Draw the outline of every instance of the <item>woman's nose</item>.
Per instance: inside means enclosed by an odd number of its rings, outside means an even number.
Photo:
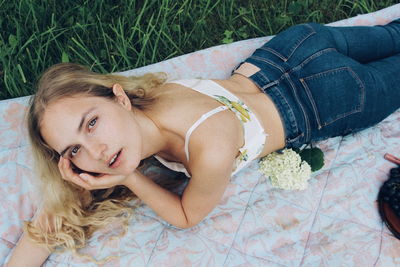
[[[104,154],[104,152],[106,149],[106,145],[102,143],[93,143],[91,144],[90,144],[88,149],[89,153],[94,159],[99,160],[108,160],[104,157],[108,156]]]

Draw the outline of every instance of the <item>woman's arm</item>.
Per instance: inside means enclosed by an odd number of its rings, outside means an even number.
[[[197,224],[207,216],[215,207],[220,201],[230,180],[236,155],[237,155],[239,147],[243,144],[243,136],[240,134],[243,130],[242,126],[237,120],[236,116],[230,112],[222,112],[211,117],[203,123],[192,133],[189,145],[190,156],[189,169],[190,167],[191,178],[181,197],[160,187],[148,178],[144,176],[137,171],[126,180],[126,186],[130,189],[162,218],[169,223],[180,228],[188,228]]]
[[[168,222],[180,228],[188,228],[193,226],[199,222],[216,206],[225,190],[227,184],[231,175],[234,159],[233,155],[237,154],[237,149],[224,149],[219,146],[211,146],[213,149],[207,149],[203,153],[201,147],[195,150],[196,152],[191,159],[191,164],[190,168],[192,176],[189,183],[181,197],[163,188],[136,170],[132,173],[128,175],[104,175],[100,177],[93,177],[87,174],[79,174],[73,173],[67,161],[60,160],[60,166],[61,170],[65,175],[66,179],[88,190],[107,188],[118,184],[127,186],[132,191],[161,217]]]
[[[15,266],[41,266],[46,260],[51,253],[44,245],[40,245],[31,240],[25,231],[16,245],[8,262],[8,267]],[[52,224],[52,217],[47,214],[41,206],[36,211],[36,212],[32,219],[32,223],[43,231],[53,231]]]
[[[30,240],[30,238],[24,233],[19,241],[16,246],[6,267],[22,267],[26,266],[29,267],[40,266],[43,264],[50,254],[49,250],[46,248],[37,244]]]
[[[191,139],[190,150],[195,152],[190,155],[190,164],[191,178],[181,197],[159,186],[148,178],[136,171],[126,180],[125,185],[131,190],[144,202],[166,221],[175,226],[182,228],[188,228],[193,226],[200,222],[219,202],[225,191],[230,179],[234,162],[238,149],[232,139],[233,134],[231,132],[229,137],[222,130],[218,132],[212,131],[212,137],[206,138],[208,133],[196,132],[201,138],[195,138]]]
[[[229,181],[232,168],[232,161],[227,168],[222,167],[225,164],[220,161],[214,161],[213,167],[211,164],[204,164],[201,172],[192,171],[193,175],[183,193],[182,197],[167,190],[158,185],[149,178],[145,176],[136,170],[126,181],[125,185],[131,190],[145,203],[152,209],[162,218],[169,223],[180,228],[189,228],[200,222],[219,202],[224,192]]]

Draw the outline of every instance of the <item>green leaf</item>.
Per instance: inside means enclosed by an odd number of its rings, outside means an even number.
[[[279,25],[284,25],[289,24],[291,19],[290,18],[287,14],[280,14],[282,15],[278,16],[274,19],[276,21],[272,23],[277,23]]]
[[[100,52],[100,57],[103,59],[107,58],[107,54],[105,49],[101,49]]]
[[[67,53],[63,51],[62,54],[62,63],[70,62],[69,61],[69,57]]]
[[[291,13],[295,15],[300,15],[302,10],[302,6],[301,3],[297,2],[291,2],[288,7],[288,11]]]
[[[18,42],[16,36],[12,34],[10,34],[8,39],[9,45],[10,43],[11,48],[15,48],[17,46]]]
[[[308,148],[301,150],[299,153],[300,157],[310,165],[312,172],[316,171],[320,169],[324,166],[324,155],[321,149],[317,148]]]
[[[224,34],[225,38],[222,40],[223,44],[228,44],[233,42],[234,41],[232,37],[233,31],[225,30]]]
[[[248,32],[249,32],[247,26],[248,25],[245,25],[241,27],[237,30],[236,34],[240,36],[243,39],[247,39],[249,37]]]
[[[181,28],[179,24],[173,24],[171,27],[172,30],[176,32],[180,32],[181,30]]]
[[[24,84],[25,83],[27,82],[26,79],[26,78],[24,74],[24,73],[20,64],[17,64],[17,68],[21,76],[21,78]]]
[[[224,38],[222,41],[223,44],[228,44],[233,43],[234,40],[231,38]]]
[[[240,15],[242,15],[250,13],[250,12],[246,7],[241,6],[238,10]]]

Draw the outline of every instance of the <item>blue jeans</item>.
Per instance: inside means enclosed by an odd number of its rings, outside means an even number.
[[[257,50],[248,58],[244,61],[260,67],[260,71],[248,77],[272,99],[278,109],[284,123],[286,143],[286,147],[298,147],[303,144],[357,131],[376,124],[400,107],[400,19],[383,26],[330,27],[314,23],[303,24],[291,27],[276,36]]]

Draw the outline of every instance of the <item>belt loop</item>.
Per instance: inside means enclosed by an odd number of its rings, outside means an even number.
[[[263,89],[264,91],[269,88],[273,86],[274,86],[279,83],[279,80],[275,80],[275,81],[269,83],[264,86]]]

